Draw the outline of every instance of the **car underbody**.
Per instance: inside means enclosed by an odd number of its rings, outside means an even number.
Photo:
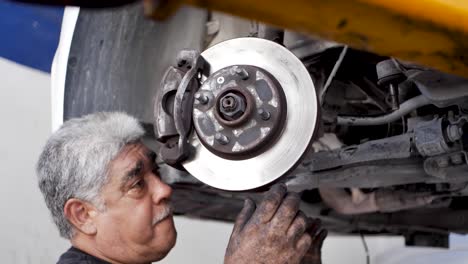
[[[448,233],[468,233],[468,157],[466,152],[468,141],[468,80],[417,65],[359,50],[336,43],[308,37],[294,32],[274,29],[258,23],[196,9],[184,9],[167,21],[157,24],[138,15],[142,8],[139,4],[110,10],[80,10],[67,60],[64,103],[64,120],[97,111],[126,111],[138,117],[149,129],[148,144],[160,149],[162,144],[155,140],[153,127],[155,118],[153,108],[166,69],[175,62],[178,52],[187,48],[202,51],[224,40],[242,37],[261,38],[281,43],[300,60],[311,77],[317,98],[310,98],[319,104],[313,138],[296,165],[284,175],[262,186],[246,190],[228,191],[211,187],[178,166],[167,166],[161,160],[161,175],[174,189],[174,206],[177,214],[232,222],[242,207],[244,198],[260,199],[262,194],[272,183],[284,182],[290,190],[302,193],[301,209],[310,217],[319,217],[329,230],[340,233],[404,235],[408,245],[448,246]]]

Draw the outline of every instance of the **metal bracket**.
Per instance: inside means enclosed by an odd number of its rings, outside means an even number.
[[[456,152],[450,153],[438,156],[432,157],[427,158],[424,162],[424,169],[428,175],[442,179],[446,179],[450,177],[449,168],[456,166],[468,166],[468,157],[467,152],[463,151],[458,151]]]

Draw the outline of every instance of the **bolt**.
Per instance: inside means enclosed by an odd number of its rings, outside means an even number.
[[[243,79],[241,80],[247,80],[249,78],[249,74],[248,73],[245,69],[238,67],[235,69],[235,73]]]
[[[205,95],[198,92],[194,95],[195,100],[201,104],[205,105],[206,104],[210,101],[209,100],[208,96]]]
[[[223,145],[225,145],[229,143],[229,138],[226,136],[220,133],[216,133],[215,136],[216,141],[220,144]]]
[[[437,163],[438,167],[443,168],[448,167],[449,163],[448,165],[448,160],[445,158],[439,158],[438,160],[437,158]]]
[[[462,163],[463,162],[463,158],[461,154],[456,154],[452,156],[451,157],[451,161],[454,165],[458,165]]]
[[[262,120],[266,121],[269,120],[271,116],[270,112],[267,111],[261,108],[261,110],[260,108],[257,112],[262,119]]]
[[[452,142],[458,141],[458,140],[462,138],[463,134],[463,129],[457,125],[451,125],[447,127],[447,133],[448,139]]]

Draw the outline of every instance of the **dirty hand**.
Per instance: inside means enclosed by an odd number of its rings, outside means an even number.
[[[321,221],[318,219],[311,219],[307,219],[311,222],[309,230],[307,231],[310,235],[312,239],[311,245],[309,249],[304,256],[300,264],[322,264],[321,257],[321,250],[324,240],[328,233],[326,229],[321,229]]]
[[[234,263],[238,264],[247,263],[286,263],[291,264],[300,263],[303,257],[309,249],[312,243],[312,238],[307,231],[312,223],[306,217],[299,209],[300,197],[294,193],[288,193],[284,184],[276,185],[268,192],[259,206],[257,208],[253,201],[249,199],[245,201],[244,207],[238,216],[235,223],[227,249],[224,264]]]

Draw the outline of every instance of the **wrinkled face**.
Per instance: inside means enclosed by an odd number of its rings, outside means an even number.
[[[166,256],[175,243],[176,239],[176,234],[169,200],[172,192],[171,188],[162,182],[155,169],[154,154],[141,143],[127,145],[111,163],[109,169],[109,183],[104,186],[101,193],[105,206],[105,210],[96,216],[97,229],[96,240],[98,250],[111,259],[117,262],[128,263],[144,263],[159,260]]]

